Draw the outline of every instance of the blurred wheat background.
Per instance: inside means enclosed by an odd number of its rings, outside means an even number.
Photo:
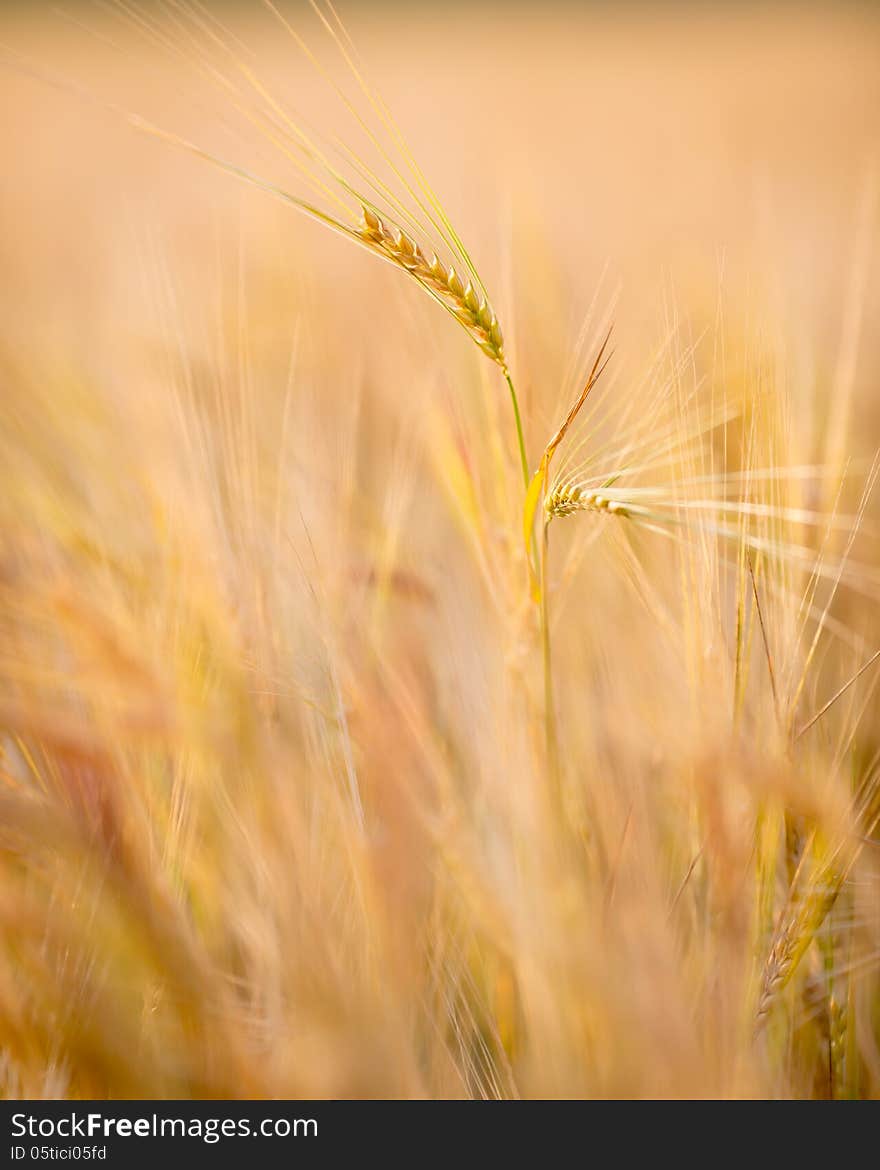
[[[519,397],[531,472],[580,391],[612,320],[614,355],[554,460],[569,501],[578,460],[599,459],[594,487],[619,485],[613,455],[665,453],[657,483],[551,521],[542,583],[536,580],[542,537],[523,539],[523,481],[504,376],[409,278],[259,190],[125,121],[126,110],[292,192],[299,175],[221,83],[240,65],[327,142],[362,130],[332,89],[352,76],[307,4],[278,4],[327,69],[315,68],[264,3],[5,4],[0,11],[4,161],[0,193],[0,1075],[5,1095],[39,1097],[880,1096],[880,882],[877,705],[880,563],[871,463],[880,444],[880,18],[871,4],[340,5],[340,13],[370,73],[490,290]],[[553,642],[548,709],[541,620]]]

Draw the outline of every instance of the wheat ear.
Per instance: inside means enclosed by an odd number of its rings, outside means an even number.
[[[547,519],[566,517],[578,511],[591,511],[599,513],[609,513],[624,518],[630,515],[626,503],[618,499],[611,499],[600,490],[588,490],[573,482],[565,482],[556,486],[545,498],[544,507]]]
[[[464,284],[453,266],[446,267],[433,252],[429,260],[416,241],[400,229],[388,228],[379,215],[364,205],[362,209],[363,220],[359,230],[359,237],[366,246],[391,262],[403,268],[439,299],[443,304],[465,327],[482,350],[506,372],[507,368],[503,350],[503,337],[497,317],[487,299],[477,292],[470,281]]]
[[[756,1014],[755,1032],[759,1033],[763,1028],[774,1004],[793,976],[800,962],[836,900],[846,875],[848,865],[839,870],[833,863],[820,865],[805,882],[801,882],[801,872],[807,857],[805,853],[794,879],[785,908],[780,918],[772,945],[764,964]]]
[[[756,1013],[755,1034],[760,1033],[774,1004],[795,973],[798,965],[833,907],[848,876],[859,857],[863,843],[871,839],[880,821],[880,777],[873,771],[863,782],[853,804],[853,822],[858,828],[857,835],[848,834],[824,856],[816,856],[821,847],[816,832],[802,850],[762,973]]]

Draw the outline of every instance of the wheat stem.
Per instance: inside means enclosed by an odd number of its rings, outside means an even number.
[[[524,484],[524,488],[528,491],[530,479],[529,463],[526,450],[520,410],[516,391],[509,370],[505,370],[505,376],[510,393],[516,427],[518,445]]]

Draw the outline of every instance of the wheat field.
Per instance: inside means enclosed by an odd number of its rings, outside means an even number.
[[[880,612],[880,498],[874,490],[880,433],[880,15],[869,5],[428,5],[76,0],[0,8],[0,84],[5,162],[0,187],[0,1081],[6,1098],[880,1097]]]

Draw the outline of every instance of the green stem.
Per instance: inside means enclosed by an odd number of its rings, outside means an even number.
[[[525,488],[528,490],[530,478],[529,464],[526,451],[521,416],[517,396],[509,370],[505,368],[504,373],[509,389],[514,413],[519,451]]]
[[[521,417],[518,400],[513,382],[509,371],[505,366],[504,373],[509,388],[514,414],[524,487],[527,494],[530,484],[531,476],[525,443]],[[531,547],[533,564],[537,565],[538,558],[537,551],[537,543],[533,532],[531,543]]]

